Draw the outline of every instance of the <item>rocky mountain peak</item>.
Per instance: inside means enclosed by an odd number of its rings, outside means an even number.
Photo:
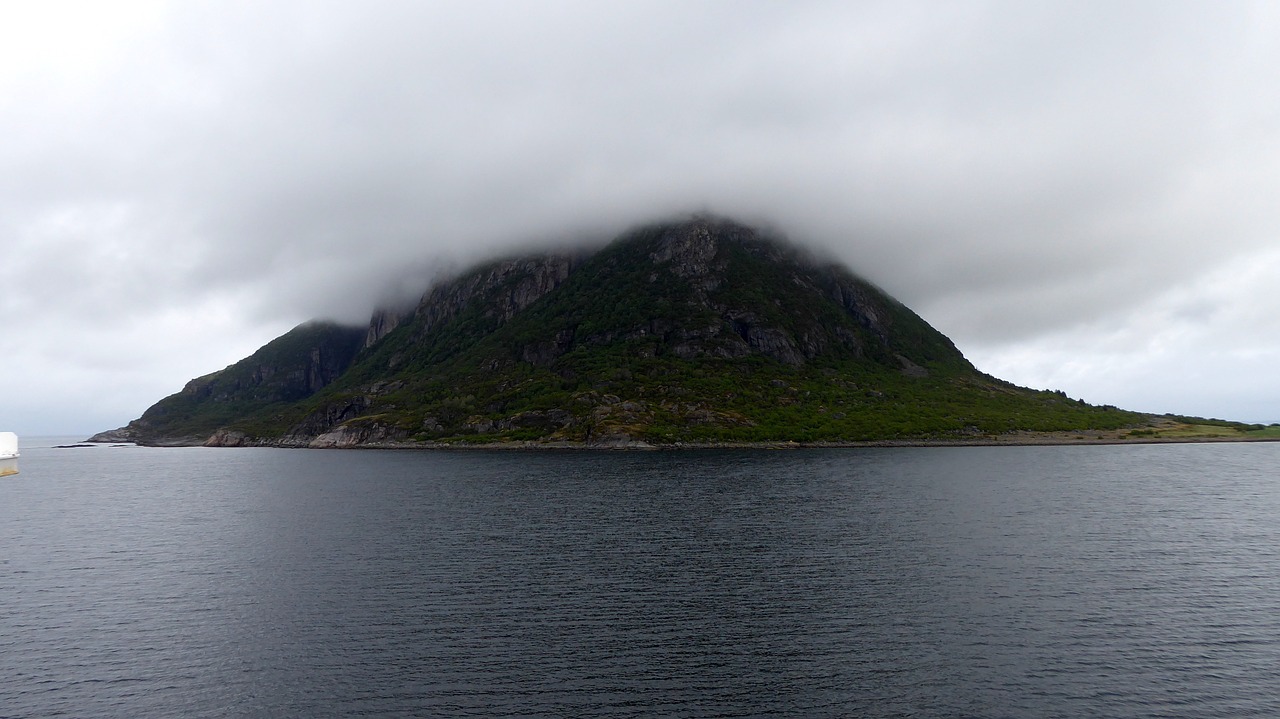
[[[687,278],[708,275],[711,271],[711,265],[719,249],[718,234],[712,232],[711,221],[704,219],[694,219],[687,222],[671,226],[661,233],[650,256],[653,262],[658,265],[669,265],[672,272],[679,277]]]
[[[999,383],[976,372],[951,342],[913,312],[843,267],[817,261],[797,248],[730,220],[700,216],[680,222],[643,226],[594,251],[536,253],[489,262],[428,288],[411,310],[374,312],[366,329],[298,328],[237,364],[192,382],[186,390],[160,401],[131,426],[139,439],[152,442],[208,438],[211,443],[340,446],[414,442],[535,441],[615,446],[714,440],[849,440],[899,436],[904,433],[960,431],[980,422],[999,423],[1005,403],[1018,407],[1019,417],[1048,417],[1066,427],[1078,406]]]

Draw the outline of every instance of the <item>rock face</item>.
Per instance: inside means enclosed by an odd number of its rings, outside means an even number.
[[[372,346],[398,326],[402,320],[409,316],[413,316],[411,312],[406,314],[392,309],[378,309],[372,314],[364,345],[365,349]]]
[[[574,257],[548,255],[497,262],[452,282],[436,286],[422,298],[411,319],[415,321],[415,338],[422,339],[460,316],[466,310],[480,307],[482,317],[494,327],[504,323],[562,284],[567,278],[575,263]]]
[[[428,288],[413,309],[376,311],[363,330],[318,324],[301,326],[233,366],[193,381],[118,432],[138,442],[340,447],[449,442],[566,442],[606,447],[718,440],[868,439],[919,431],[955,431],[976,423],[1004,421],[984,408],[993,402],[1020,403],[1020,417],[1038,413],[1043,400],[977,373],[950,341],[901,304],[842,267],[821,261],[775,238],[727,220],[695,216],[687,221],[642,227],[593,252],[533,254],[489,263]],[[932,408],[923,413],[892,398],[909,397]]]

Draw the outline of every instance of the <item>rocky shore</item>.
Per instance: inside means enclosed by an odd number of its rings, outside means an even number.
[[[1280,434],[1215,433],[1203,432],[1198,434],[1183,424],[1156,430],[1083,431],[1075,432],[1016,432],[994,435],[939,438],[888,439],[867,441],[813,442],[780,441],[770,442],[692,442],[654,443],[626,436],[611,437],[591,442],[544,440],[518,441],[495,440],[413,441],[384,438],[362,438],[359,434],[335,432],[313,438],[293,437],[262,439],[249,437],[239,432],[220,431],[207,438],[189,437],[137,442],[145,446],[170,447],[266,447],[322,449],[387,449],[456,451],[479,450],[646,450],[653,451],[761,449],[775,450],[853,448],[1091,445],[1251,442],[1280,441]],[[84,441],[92,443],[135,442],[118,431],[97,434]]]

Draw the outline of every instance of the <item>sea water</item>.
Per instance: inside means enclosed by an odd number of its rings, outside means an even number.
[[[1280,709],[1280,444],[644,452],[446,452],[104,447],[59,449],[24,439],[22,474],[0,481],[0,717],[335,717],[339,716],[544,717],[1275,717]]]

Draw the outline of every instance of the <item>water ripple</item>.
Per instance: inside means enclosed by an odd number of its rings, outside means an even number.
[[[1280,490],[1274,481],[1280,445],[1216,445],[646,454],[518,454],[169,449],[28,450],[23,474],[0,485],[0,716],[74,716],[833,717],[1267,717],[1280,715]]]

